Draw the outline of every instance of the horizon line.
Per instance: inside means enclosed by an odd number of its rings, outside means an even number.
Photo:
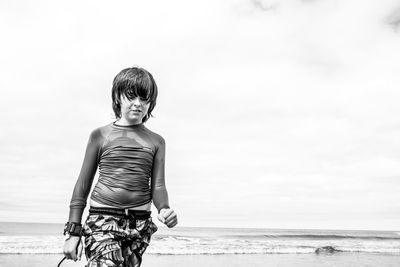
[[[180,226],[179,225],[176,227],[181,228],[204,228],[225,229],[246,229],[257,230],[255,229],[264,230],[312,230],[333,231],[366,231],[387,232],[400,232],[400,229],[395,230],[395,229],[386,230],[366,229],[337,229],[315,228],[277,228],[255,227],[233,227],[211,226],[190,226],[186,225]],[[53,224],[62,225],[65,223],[53,222],[27,222],[5,221],[0,221],[0,225],[1,223],[32,224]],[[159,227],[172,230],[175,228],[169,228],[164,225],[160,225]]]

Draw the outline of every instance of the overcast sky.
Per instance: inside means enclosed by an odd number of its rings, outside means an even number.
[[[167,144],[166,180],[172,206],[178,213],[181,226],[354,229],[399,230],[400,220],[400,89],[400,1],[324,0],[264,0],[204,1],[5,1],[0,2],[0,27],[2,35],[0,46],[1,129],[0,170],[0,221],[66,222],[68,215],[68,205],[81,165],[86,144],[91,130],[112,122],[111,95],[112,78],[123,68],[138,65],[150,71],[158,82],[159,96],[153,117],[146,123],[147,127],[163,136]]]

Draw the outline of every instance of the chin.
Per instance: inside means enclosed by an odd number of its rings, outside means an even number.
[[[133,117],[129,119],[132,123],[141,123],[143,119],[144,118],[138,117]]]

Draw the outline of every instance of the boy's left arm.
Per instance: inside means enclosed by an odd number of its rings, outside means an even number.
[[[168,194],[165,183],[165,142],[162,136],[159,142],[158,148],[154,157],[153,167],[152,174],[152,196],[153,202],[158,211],[158,219],[170,228],[175,226],[177,223],[177,214],[169,207]]]

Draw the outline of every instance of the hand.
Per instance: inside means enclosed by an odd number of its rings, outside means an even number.
[[[71,236],[66,240],[65,240],[63,252],[67,259],[71,259],[75,261],[80,260],[81,260],[82,251],[82,247],[81,242],[80,243],[81,237],[79,236]]]
[[[159,221],[163,223],[170,228],[171,228],[177,225],[177,214],[172,209],[168,208],[164,208],[162,209],[161,209],[157,217]]]

